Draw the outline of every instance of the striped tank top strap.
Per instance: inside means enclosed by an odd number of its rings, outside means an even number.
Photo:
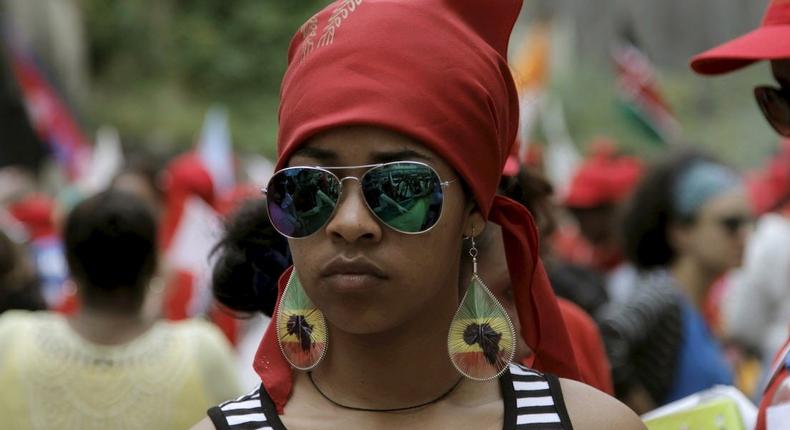
[[[558,379],[551,375],[546,375],[531,369],[515,364],[510,364],[509,375],[512,384],[512,401],[508,402],[509,395],[504,396],[506,401],[505,410],[506,429],[512,428],[516,430],[567,430],[572,429],[562,395]],[[515,421],[514,426],[510,427],[506,424],[509,419]],[[508,409],[514,411],[509,413]]]
[[[210,408],[207,413],[215,427],[219,430],[276,430],[278,427],[273,426],[273,421],[267,418],[267,412],[264,406],[262,396],[262,388],[260,387],[249,393],[234,400],[227,401],[217,406]]]

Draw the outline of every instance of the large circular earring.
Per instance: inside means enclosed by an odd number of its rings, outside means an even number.
[[[288,281],[276,313],[276,329],[278,342],[283,355],[293,368],[307,371],[317,366],[326,354],[328,339],[327,325],[323,313],[317,308],[306,294],[299,280],[295,270],[293,270]]]
[[[515,353],[515,334],[512,322],[504,308],[486,286],[478,275],[477,264],[478,251],[472,235],[469,254],[473,261],[473,275],[457,311],[451,323],[448,338],[448,350],[451,361],[458,371],[468,378],[481,381],[493,379],[501,375],[512,361]]]

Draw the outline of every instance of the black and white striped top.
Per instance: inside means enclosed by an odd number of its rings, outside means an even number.
[[[504,415],[503,430],[568,430],[573,429],[564,403],[559,381],[555,376],[541,373],[516,364],[511,364],[509,368],[500,378],[500,387],[504,403]],[[215,427],[219,430],[287,430],[278,417],[273,403],[261,384],[256,390],[235,400],[228,401],[208,410],[208,414]]]

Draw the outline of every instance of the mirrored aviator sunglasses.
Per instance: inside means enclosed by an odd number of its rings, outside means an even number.
[[[765,117],[775,130],[782,136],[790,137],[790,90],[768,86],[759,86],[754,89],[755,97]]]
[[[354,179],[359,182],[367,207],[379,221],[398,232],[408,234],[419,234],[430,230],[440,219],[444,197],[444,189],[456,179],[442,182],[436,171],[427,164],[411,161],[400,161],[389,163],[342,167],[319,167],[299,166],[286,168],[275,172],[264,191],[267,201],[267,208],[272,225],[284,236],[294,239],[310,236],[326,225],[334,214],[342,193],[342,182]],[[363,175],[339,177],[331,171],[359,169],[368,168]]]

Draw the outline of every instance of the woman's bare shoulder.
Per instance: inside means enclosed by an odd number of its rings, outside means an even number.
[[[636,414],[626,406],[614,398],[592,387],[579,382],[567,379],[560,379],[564,399],[573,428],[578,430],[593,429],[646,430],[645,426]]]
[[[216,428],[213,424],[209,417],[205,417],[205,418],[191,428],[190,430],[216,430]]]

